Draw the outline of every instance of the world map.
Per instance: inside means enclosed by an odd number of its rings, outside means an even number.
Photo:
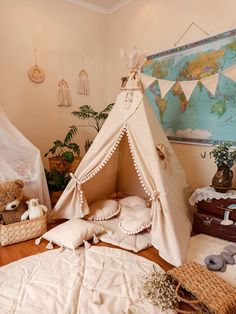
[[[214,96],[207,90],[201,82],[198,82],[189,100],[187,100],[179,83],[178,82],[184,81],[199,80],[221,72],[226,69],[236,64],[236,30],[232,30],[201,41],[159,53],[149,57],[143,68],[143,73],[150,75],[158,79],[177,81],[165,96],[161,98],[160,88],[157,80],[152,84],[146,92],[153,108],[166,134],[170,140],[175,141],[204,144],[215,144],[224,141],[230,141],[232,145],[236,145],[236,82],[220,74],[216,92]]]

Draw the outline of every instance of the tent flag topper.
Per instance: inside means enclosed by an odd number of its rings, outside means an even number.
[[[90,90],[89,89],[89,79],[87,71],[84,68],[84,56],[82,59],[82,70],[80,70],[78,80],[77,89],[77,93],[81,95],[89,95]]]
[[[184,262],[186,255],[192,227],[191,221],[192,213],[186,203],[190,189],[183,170],[168,139],[161,126],[144,92],[145,88],[156,79],[140,73],[140,69],[145,61],[145,55],[139,56],[134,48],[128,57],[123,53],[124,59],[128,66],[128,80],[121,89],[114,106],[109,115],[80,164],[55,206],[50,219],[66,219],[86,217],[89,212],[91,204],[99,200],[103,200],[115,195],[139,196],[147,201],[151,206],[150,216],[152,223],[150,235],[152,245],[159,250],[160,256],[173,265],[178,266]]]
[[[72,101],[68,84],[64,79],[63,76],[63,65],[62,67],[62,79],[59,81],[58,86],[58,95],[57,100],[58,106],[70,106],[72,105]]]

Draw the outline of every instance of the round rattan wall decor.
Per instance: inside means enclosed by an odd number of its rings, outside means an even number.
[[[45,78],[45,74],[42,68],[41,68],[37,65],[35,65],[31,67],[28,72],[28,75],[31,81],[33,81],[35,83],[39,83],[43,82]]]

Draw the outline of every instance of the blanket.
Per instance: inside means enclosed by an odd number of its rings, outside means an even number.
[[[34,255],[1,267],[0,272],[0,304],[1,314],[23,314],[27,313],[36,314],[120,314],[141,314],[163,313],[141,297],[141,292],[139,286],[139,279],[141,275],[145,275],[153,268],[153,262],[144,258],[122,250],[104,247],[92,247],[88,249],[80,248],[74,251],[57,249]],[[167,313],[174,313],[172,310]],[[155,265],[160,270],[160,266]]]

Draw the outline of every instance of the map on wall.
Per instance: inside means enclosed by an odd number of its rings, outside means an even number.
[[[143,68],[143,73],[158,78],[147,90],[147,95],[155,112],[159,119],[166,134],[171,141],[204,144],[216,144],[223,141],[230,141],[235,147],[236,143],[236,29],[190,44],[166,51],[158,53],[149,57]]]

